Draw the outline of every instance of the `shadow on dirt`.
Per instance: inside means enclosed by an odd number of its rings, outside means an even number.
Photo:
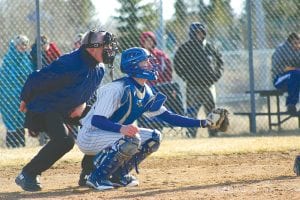
[[[64,197],[74,195],[78,195],[87,193],[91,192],[91,189],[77,186],[76,187],[72,187],[64,188],[57,190],[50,191],[30,192],[18,192],[4,193],[0,193],[0,199],[7,200],[26,199],[40,199],[45,198],[58,199],[62,199],[59,197]]]
[[[156,195],[167,193],[171,193],[181,191],[190,191],[195,190],[208,189],[218,187],[228,187],[241,184],[254,184],[266,181],[283,180],[291,180],[297,178],[294,176],[281,176],[268,179],[254,180],[242,181],[232,182],[228,181],[224,183],[213,184],[209,185],[199,185],[167,189],[152,188],[140,190],[142,189],[133,189],[127,190],[128,195],[119,196],[113,199],[132,199],[144,197],[152,197]],[[18,192],[4,193],[0,193],[0,199],[6,200],[27,199],[39,199],[45,198],[58,199],[69,196],[78,195],[89,193],[93,193],[95,190],[80,187],[72,187],[64,188],[59,190],[40,192]]]
[[[144,197],[153,197],[160,194],[167,193],[171,193],[181,191],[190,191],[195,190],[208,189],[218,187],[227,187],[242,184],[253,184],[262,182],[266,181],[283,180],[289,180],[297,178],[294,176],[280,176],[278,177],[271,178],[269,179],[253,180],[243,181],[231,182],[229,181],[225,183],[221,183],[208,185],[202,185],[182,187],[171,189],[157,189],[149,188],[146,192],[144,189],[144,192],[140,192],[141,190],[139,190],[138,189],[139,193],[138,194],[133,194],[120,196],[114,199],[132,199]],[[132,190],[130,191],[133,192],[133,193],[137,191],[137,190]]]

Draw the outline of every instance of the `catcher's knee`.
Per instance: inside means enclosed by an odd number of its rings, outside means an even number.
[[[148,153],[152,153],[157,151],[159,149],[162,138],[162,136],[161,132],[155,129],[154,128],[152,135],[152,137],[144,142],[142,145],[142,149],[145,149]]]
[[[140,135],[136,134],[138,135],[136,135],[132,137],[126,137],[128,136],[123,137],[116,142],[114,147],[117,151],[126,156],[128,156],[130,157],[137,153],[139,148],[141,144],[141,140]]]

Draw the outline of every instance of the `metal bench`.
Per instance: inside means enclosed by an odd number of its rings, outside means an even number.
[[[275,90],[258,90],[254,91],[255,94],[259,94],[260,97],[266,97],[267,99],[267,112],[259,112],[254,114],[257,116],[268,116],[268,124],[269,130],[273,130],[272,129],[273,126],[277,126],[277,130],[281,130],[281,125],[293,117],[298,117],[298,126],[300,129],[300,113],[297,115],[290,115],[290,114],[286,112],[282,112],[280,108],[280,96],[282,96],[285,92],[286,91],[277,90],[273,89]],[[235,112],[234,115],[248,116],[250,124],[251,124],[251,112]],[[271,112],[271,100],[272,96],[274,98],[275,96],[276,106],[276,112]],[[272,121],[272,116],[277,116],[275,121],[276,122]],[[250,127],[250,132],[254,132],[251,129],[251,125]],[[246,93],[250,93],[248,90]]]

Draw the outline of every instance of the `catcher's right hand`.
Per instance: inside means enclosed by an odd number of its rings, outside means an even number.
[[[208,114],[207,119],[209,129],[210,128],[221,132],[225,132],[228,130],[229,124],[229,117],[228,119],[229,112],[227,109],[221,108],[217,108],[212,111],[212,112]]]

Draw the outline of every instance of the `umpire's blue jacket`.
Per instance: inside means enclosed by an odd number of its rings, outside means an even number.
[[[21,100],[25,101],[29,112],[39,113],[41,114],[49,112],[57,112],[63,117],[67,118],[72,110],[76,107],[89,100],[100,84],[104,74],[104,65],[98,65],[98,62],[84,49],[82,48],[60,57],[48,66],[45,67],[38,71],[33,72],[28,78],[21,92]]]

